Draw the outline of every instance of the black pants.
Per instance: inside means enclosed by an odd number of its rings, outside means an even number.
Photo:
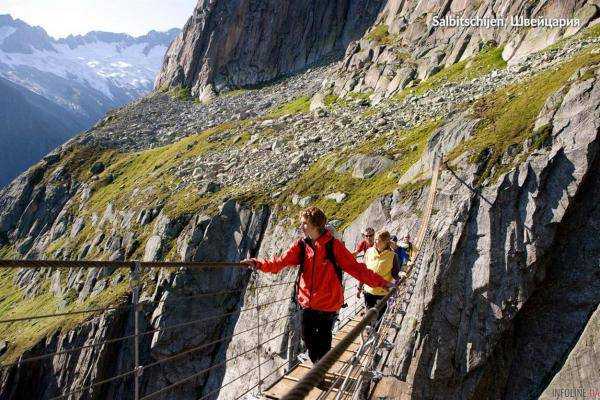
[[[302,338],[308,351],[309,357],[314,364],[330,350],[332,341],[332,332],[335,321],[337,317],[337,313],[331,312],[326,312],[309,309],[301,309],[302,323],[302,328],[301,330]]]
[[[377,302],[385,297],[386,296],[381,296],[375,295],[365,292],[364,293],[365,304],[367,309],[367,310],[375,306]],[[378,328],[381,322],[381,319],[385,312],[387,308],[387,304],[385,304],[382,309],[380,313],[378,314],[377,319],[375,324],[375,329],[379,329]]]

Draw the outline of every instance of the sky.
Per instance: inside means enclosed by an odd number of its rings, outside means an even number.
[[[165,31],[175,27],[182,28],[185,23],[190,16],[198,0],[0,0],[0,14],[9,14],[14,18],[20,19],[31,25],[41,26],[52,36],[56,38],[66,37],[70,34],[84,34],[93,30],[98,30],[119,33],[127,33],[134,36],[140,36],[151,30]]]

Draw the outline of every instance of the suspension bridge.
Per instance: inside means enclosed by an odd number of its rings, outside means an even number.
[[[387,362],[404,320],[420,270],[420,250],[425,238],[434,202],[441,162],[437,157],[433,166],[428,198],[414,245],[413,261],[409,265],[405,279],[395,287],[373,308],[364,311],[362,304],[341,310],[332,348],[316,365],[285,358],[279,365],[274,365],[273,357],[265,357],[264,348],[270,343],[292,333],[295,327],[292,323],[279,333],[273,332],[273,327],[292,318],[295,311],[267,320],[260,316],[267,307],[289,303],[292,298],[288,295],[259,303],[260,291],[291,287],[296,281],[289,281],[260,285],[257,279],[254,288],[254,304],[237,310],[143,331],[140,322],[142,307],[140,300],[141,278],[143,272],[150,269],[169,268],[203,271],[219,268],[242,268],[243,264],[223,262],[134,262],[11,260],[0,260],[0,269],[107,269],[125,268],[130,271],[131,303],[101,308],[90,308],[53,313],[30,315],[11,315],[0,320],[0,325],[76,315],[96,315],[117,310],[131,313],[133,320],[133,333],[37,355],[22,356],[16,361],[0,364],[0,371],[5,375],[16,369],[27,368],[62,357],[127,341],[133,342],[133,364],[131,368],[81,386],[64,389],[50,400],[85,398],[100,387],[125,379],[132,381],[131,398],[138,400],[169,398],[169,394],[186,385],[192,385],[211,371],[223,370],[239,360],[255,356],[256,362],[246,370],[200,396],[197,400],[216,399],[226,392],[228,400],[238,400],[243,398],[283,400],[296,400],[307,398],[312,400],[329,399],[342,400],[390,397],[399,398],[398,394],[410,393],[410,387],[386,372]],[[140,356],[140,339],[164,331],[183,329],[201,329],[203,323],[252,312],[256,318],[256,324],[143,365]],[[256,345],[244,349],[192,374],[151,392],[143,391],[140,385],[142,374],[160,365],[183,360],[192,355],[240,336],[256,334]],[[228,294],[243,294],[244,289],[230,289],[197,294],[168,300],[181,301]],[[357,284],[347,277],[343,281],[345,298],[350,298],[357,293]],[[380,312],[387,303],[387,308],[377,329],[371,327]],[[166,300],[144,300],[144,305],[158,305]],[[244,382],[244,390],[238,390],[240,382]],[[270,329],[272,334],[264,338]]]

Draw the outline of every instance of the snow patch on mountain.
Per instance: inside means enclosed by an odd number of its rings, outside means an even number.
[[[115,94],[111,92],[111,86],[116,86],[130,92],[134,98],[151,90],[155,75],[160,68],[167,46],[153,46],[148,53],[144,54],[146,44],[141,43],[122,48],[119,43],[109,43],[97,42],[83,45],[72,48],[66,44],[53,44],[57,52],[33,49],[30,54],[0,52],[0,74],[10,80],[13,75],[22,75],[19,71],[19,67],[26,66],[64,78],[77,80],[79,83],[86,84],[102,93],[110,99],[115,99]],[[39,90],[32,81],[25,85],[31,90],[48,98],[49,94]],[[3,28],[0,32],[0,39],[3,33],[8,37],[14,28]]]
[[[48,82],[48,74],[77,83],[97,92],[110,101],[118,105],[142,96],[152,90],[154,79],[161,66],[167,47],[180,31],[176,28],[164,33],[153,31],[141,37],[105,32],[91,32],[85,35],[71,36],[58,40],[51,38],[41,27],[32,27],[20,20],[14,19],[8,15],[2,15],[0,19],[0,46],[6,41],[7,45],[0,49],[0,76],[19,84],[49,99],[67,104],[72,102],[68,95],[57,89],[56,85]]]

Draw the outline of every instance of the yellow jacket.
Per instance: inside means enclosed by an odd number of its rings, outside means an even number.
[[[365,252],[364,260],[367,268],[373,271],[388,281],[390,281],[394,278],[398,279],[398,269],[397,260],[395,266],[395,260],[396,256],[395,252],[390,249],[379,252],[374,245]],[[382,296],[388,294],[388,289],[382,288],[375,288],[365,285],[364,291],[373,295]]]

